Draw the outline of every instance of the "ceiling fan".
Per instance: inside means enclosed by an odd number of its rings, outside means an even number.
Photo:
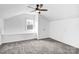
[[[39,13],[40,15],[41,11],[48,11],[48,9],[43,9],[42,6],[43,8],[43,4],[36,4],[36,7],[35,8],[30,6],[26,6],[29,8],[35,9],[31,12],[35,12],[34,11]]]

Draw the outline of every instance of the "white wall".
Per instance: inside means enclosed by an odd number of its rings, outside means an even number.
[[[65,43],[75,47],[79,48],[79,18],[70,18],[72,19],[67,19],[56,21],[51,21],[50,24],[50,28],[49,33],[50,31],[50,37],[54,39]]]
[[[38,33],[39,39],[44,38],[48,38],[49,36],[49,31],[48,33],[49,29],[49,21],[45,16],[41,15],[39,15],[38,28]]]

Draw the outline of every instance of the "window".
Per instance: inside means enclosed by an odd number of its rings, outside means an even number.
[[[34,24],[34,21],[30,19],[27,19],[26,22],[26,30],[33,30],[34,25],[33,27]]]

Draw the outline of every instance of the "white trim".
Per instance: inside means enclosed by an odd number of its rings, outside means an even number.
[[[9,16],[6,18],[5,19],[5,20],[11,17],[22,14],[27,14],[32,15],[36,15],[36,13],[34,12],[29,12],[23,11],[25,12],[19,12]]]
[[[19,32],[17,33],[2,33],[2,35],[12,35],[23,34],[32,34],[36,32]]]
[[[38,13],[36,13],[35,22],[36,20],[35,25],[35,27],[37,35],[37,39],[39,39],[38,32],[38,19],[39,21],[38,17]]]

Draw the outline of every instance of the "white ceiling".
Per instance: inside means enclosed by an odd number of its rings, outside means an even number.
[[[3,18],[4,19],[16,13],[21,12],[25,10],[29,11],[27,10],[30,10],[25,7],[28,5],[22,4],[0,4],[0,18]]]
[[[75,4],[45,4],[43,8],[47,8],[49,10],[46,12],[42,12],[41,14],[47,17],[48,17],[49,20],[56,20],[65,18],[69,18],[78,17],[79,13],[79,5]],[[3,18],[4,19],[16,13],[24,11],[31,11],[32,9],[25,7],[29,5],[25,4],[0,4],[0,18]],[[35,6],[33,4],[30,6]]]
[[[46,9],[47,7],[49,11],[48,12],[47,11],[45,15],[49,18],[51,19],[49,20],[58,20],[67,18],[71,18],[78,17],[79,13],[79,5],[73,4],[48,4],[50,5],[45,5]]]

